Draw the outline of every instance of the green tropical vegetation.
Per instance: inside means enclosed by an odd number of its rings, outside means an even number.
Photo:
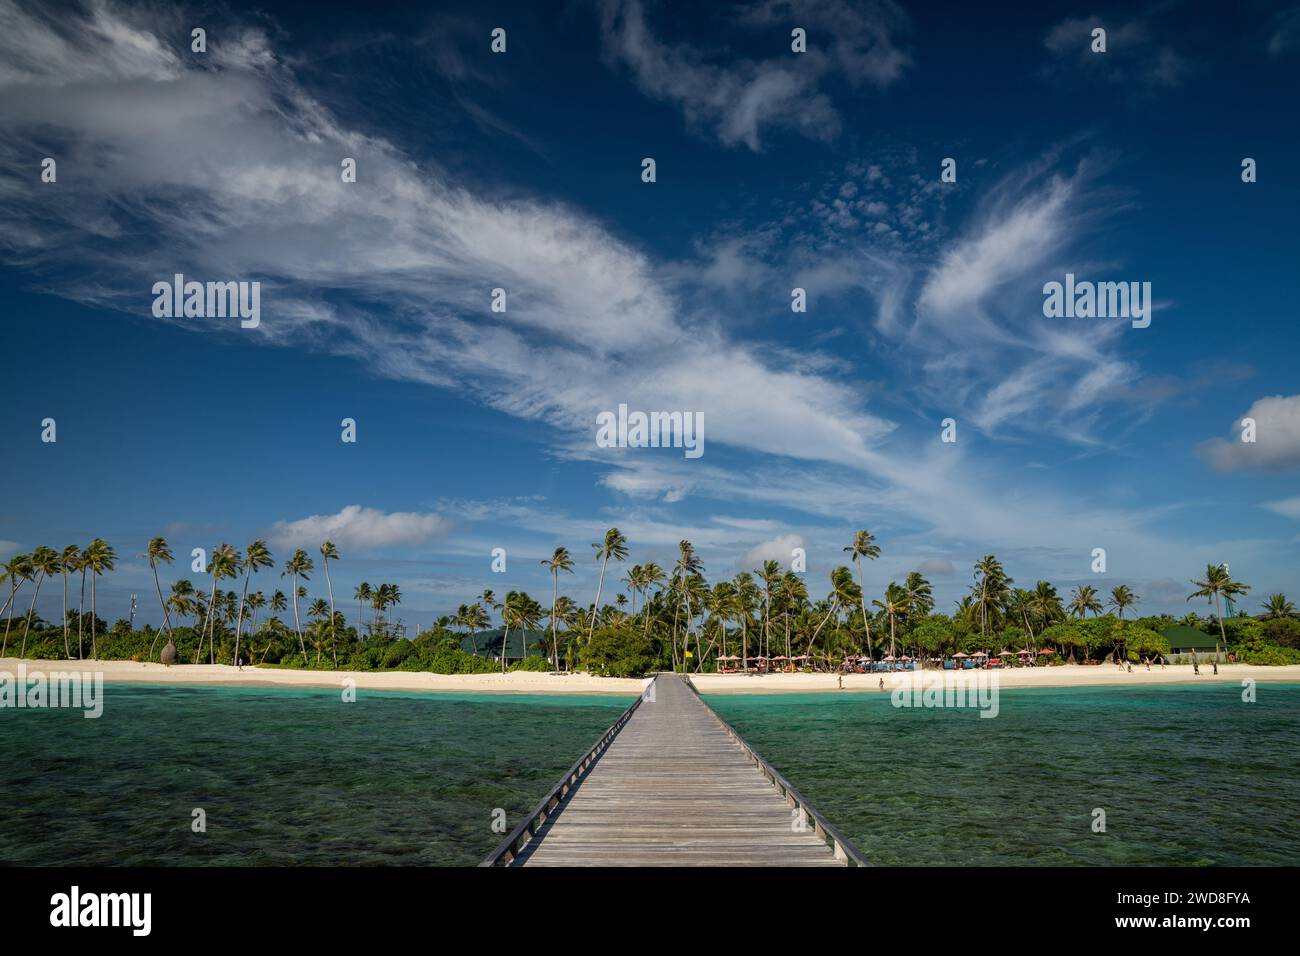
[[[21,657],[64,658],[171,660],[294,668],[482,673],[511,670],[585,670],[608,676],[635,676],[656,670],[711,672],[724,665],[744,669],[774,658],[801,660],[801,666],[832,670],[849,658],[938,660],[959,654],[1029,650],[1040,663],[1075,663],[1152,658],[1171,652],[1162,631],[1179,624],[1209,635],[1231,659],[1260,664],[1300,663],[1300,615],[1285,594],[1269,594],[1257,615],[1223,616],[1224,601],[1240,602],[1250,589],[1217,564],[1189,584],[1188,600],[1205,599],[1208,614],[1135,616],[1142,599],[1128,584],[1114,585],[1104,599],[1092,585],[1080,585],[1065,599],[1048,580],[1019,588],[994,554],[975,561],[968,592],[949,614],[935,612],[931,583],[918,571],[872,595],[865,593],[863,566],[882,552],[873,534],[859,530],[845,550],[851,564],[831,568],[822,593],[809,580],[771,561],[710,584],[692,543],[682,540],[671,573],[652,562],[632,565],[620,582],[627,591],[602,604],[609,562],[625,563],[630,553],[626,536],[613,527],[592,548],[600,567],[596,601],[584,606],[561,592],[561,572],[572,573],[575,562],[563,546],[541,562],[552,575],[552,592],[545,606],[523,591],[510,590],[500,602],[491,589],[411,637],[393,612],[403,600],[398,584],[362,582],[355,590],[355,621],[335,604],[330,566],[344,559],[331,541],[319,547],[326,594],[310,594],[317,565],[305,549],[295,549],[281,564],[287,591],[258,586],[276,562],[265,540],[254,540],[242,551],[225,542],[212,549],[203,591],[187,578],[162,581],[174,557],[164,537],[150,539],[146,553],[162,618],[161,626],[135,629],[123,619],[110,626],[97,615],[97,579],[113,570],[118,556],[104,539],[58,551],[44,546],[12,557],[0,567],[4,627],[0,656],[13,644]],[[51,578],[62,584],[63,620],[48,622],[36,615],[37,598]],[[69,579],[79,574],[79,591],[70,596]]]

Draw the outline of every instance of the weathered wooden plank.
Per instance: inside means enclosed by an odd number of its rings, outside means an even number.
[[[532,840],[520,851],[513,865],[586,866],[841,866],[845,864],[778,791],[753,760],[682,680],[668,674],[656,680],[653,697],[647,697],[590,769],[537,830]]]

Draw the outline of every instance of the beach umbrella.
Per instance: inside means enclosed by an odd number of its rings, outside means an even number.
[[[1040,655],[1049,655],[1055,652],[1049,649],[1042,649],[1037,653]]]
[[[885,662],[891,662],[895,661],[895,657],[892,655],[888,655],[881,659]]]
[[[981,650],[976,652],[971,655],[973,657],[986,657],[990,655],[986,654],[988,653]]]
[[[961,658],[966,658],[970,656],[963,652],[957,652],[956,654],[952,655],[954,659]]]
[[[1003,649],[998,656],[1013,656],[1013,652],[1006,649]]]

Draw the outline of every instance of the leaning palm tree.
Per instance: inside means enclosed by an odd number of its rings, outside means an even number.
[[[322,556],[324,570],[327,580],[330,614],[330,636],[335,665],[337,668],[336,623],[334,605],[334,598],[332,588],[332,581],[329,569],[329,563],[331,559],[338,560],[340,556],[336,547],[332,542],[327,540],[320,547],[320,552]]]
[[[642,566],[641,578],[643,591],[647,592],[666,580],[665,571],[656,563],[650,562]],[[650,601],[647,597],[644,603],[643,610],[644,621],[643,628],[643,636],[648,636],[650,618]]]
[[[560,547],[556,547],[551,558],[541,561],[553,575],[553,598],[551,608],[552,664],[558,672],[559,667],[558,660],[557,618],[555,612],[555,607],[558,600],[558,573],[562,570],[573,574],[573,562],[567,549]]]
[[[870,620],[866,609],[862,559],[874,559],[879,557],[881,550],[879,546],[874,543],[875,538],[868,530],[859,530],[855,535],[853,544],[843,549],[846,553],[851,553],[851,559],[858,571],[859,594],[866,639],[868,657],[873,656],[870,629]]]
[[[1226,566],[1220,565],[1207,565],[1205,580],[1191,582],[1198,589],[1188,596],[1187,601],[1196,598],[1212,598],[1215,604],[1222,643],[1227,644],[1220,603],[1222,598],[1233,598],[1242,596],[1250,590],[1249,586],[1233,580]]]
[[[1081,585],[1076,587],[1069,603],[1069,610],[1079,618],[1085,618],[1089,611],[1099,616],[1104,609],[1102,603],[1099,599],[1095,588],[1089,585]]]
[[[1295,604],[1287,598],[1285,594],[1280,592],[1269,595],[1266,601],[1262,606],[1265,612],[1263,619],[1292,618],[1297,616]]]
[[[91,572],[92,613],[91,618],[92,660],[97,657],[96,629],[97,613],[97,578],[103,573],[114,569],[116,557],[114,549],[103,539],[94,539],[83,556],[84,563]]]
[[[174,559],[173,555],[164,537],[159,536],[151,539],[144,554],[148,561],[155,580],[156,591],[164,617],[164,622],[169,639],[169,643],[173,643],[174,634],[170,620],[170,613],[166,602],[162,596],[158,571],[158,563],[164,563],[171,564]],[[149,651],[148,658],[152,659],[158,637],[162,630],[156,632]],[[65,593],[66,591],[66,575],[65,577]]]
[[[67,602],[68,596],[68,585],[67,576],[69,569],[74,571],[79,567],[80,551],[75,545],[66,546],[60,557],[60,568],[63,580],[63,626],[65,645],[65,656],[71,660]]]
[[[61,559],[59,553],[45,546],[38,546],[34,551],[31,558],[31,565],[36,574],[33,596],[25,622],[20,653],[20,658],[25,657],[25,650],[31,622],[35,614],[35,607],[42,581],[58,571]]]
[[[592,544],[597,559],[601,560],[601,568],[595,600],[593,607],[589,628],[588,639],[589,644],[594,630],[607,563],[611,557],[620,562],[626,559],[628,553],[626,537],[615,527],[607,530],[603,540]]]
[[[993,617],[995,622],[1010,592],[1010,585],[1015,582],[1007,577],[1001,564],[994,555],[986,555],[975,564],[976,592],[975,604],[979,609],[982,639],[987,640],[987,629],[989,618]]]
[[[29,554],[19,554],[10,559],[4,566],[3,574],[0,574],[0,581],[8,581],[10,588],[10,595],[6,605],[8,612],[3,642],[0,646],[0,657],[6,656],[7,644],[17,593],[25,581],[31,580],[32,570]]]
[[[828,612],[811,635],[807,648],[804,653],[810,655],[818,635],[826,623],[841,609],[861,600],[861,590],[854,581],[852,572],[845,566],[834,568],[830,575],[831,587],[827,600]]]
[[[309,663],[300,623],[298,600],[299,596],[298,579],[310,580],[310,572],[314,569],[314,565],[310,557],[301,549],[297,549],[291,557],[286,560],[281,576],[291,576],[293,588],[293,608],[296,632],[300,643],[300,650],[305,666]]]
[[[244,607],[248,600],[248,592],[251,575],[263,569],[273,567],[273,558],[265,540],[258,539],[248,545],[242,565],[244,580],[240,598],[236,623],[236,638],[234,654],[235,663],[239,664],[239,653],[242,634],[242,626]]]

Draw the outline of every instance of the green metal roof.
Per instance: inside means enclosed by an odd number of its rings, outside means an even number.
[[[1180,649],[1184,651],[1192,649],[1213,651],[1219,641],[1215,636],[1209,635],[1197,629],[1183,625],[1174,625],[1161,631],[1162,636],[1167,640],[1172,650]]]
[[[475,647],[479,656],[497,658],[501,657],[501,648],[504,629],[498,628],[494,630],[478,632],[472,640],[468,634],[461,640],[461,648],[468,653],[475,653]],[[549,649],[549,633],[533,630],[522,632],[517,629],[512,629],[509,635],[507,653],[508,658],[517,659],[523,657],[523,649],[526,641],[530,656],[543,656],[541,650],[532,646],[545,638]]]

